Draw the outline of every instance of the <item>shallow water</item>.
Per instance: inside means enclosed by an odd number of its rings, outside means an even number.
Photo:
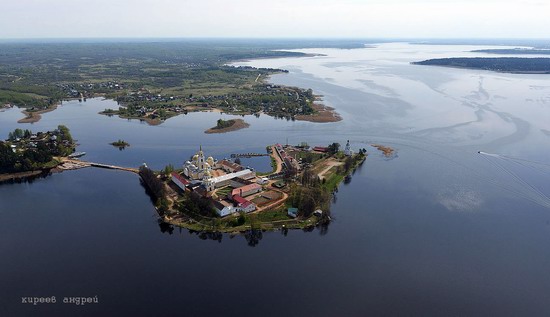
[[[314,146],[350,140],[355,149],[366,147],[370,154],[365,164],[354,174],[351,183],[342,185],[331,208],[335,219],[327,231],[266,233],[253,248],[243,236],[221,236],[221,242],[176,229],[172,231],[159,225],[150,201],[135,175],[98,169],[74,170],[29,183],[0,185],[0,252],[5,260],[0,265],[0,315],[29,314],[36,311],[49,315],[123,314],[158,315],[174,311],[186,315],[286,315],[290,316],[439,315],[547,315],[550,307],[545,295],[550,291],[550,275],[546,272],[550,261],[550,173],[549,158],[550,78],[543,75],[513,75],[482,71],[409,65],[413,61],[434,57],[469,56],[468,50],[486,46],[435,46],[392,43],[358,50],[313,49],[301,51],[328,55],[323,57],[291,58],[250,61],[246,65],[285,68],[292,72],[271,77],[275,83],[311,88],[344,117],[342,122],[320,124],[246,116],[250,128],[224,134],[203,134],[219,118],[233,117],[216,113],[192,113],[170,119],[159,126],[98,115],[102,109],[117,107],[109,100],[70,101],[30,126],[15,123],[22,116],[17,109],[0,112],[0,136],[18,127],[40,131],[66,124],[80,144],[78,150],[88,152],[84,159],[126,166],[148,165],[159,169],[170,163],[179,166],[202,145],[206,155],[222,158],[234,153],[264,152],[266,144],[305,141]],[[99,296],[99,304],[79,307],[68,305],[21,305],[21,296]],[[388,160],[368,145],[373,142],[396,148],[397,157]],[[132,145],[123,152],[107,144],[121,137]],[[269,160],[255,163],[253,158],[249,164],[259,169],[269,168]]]

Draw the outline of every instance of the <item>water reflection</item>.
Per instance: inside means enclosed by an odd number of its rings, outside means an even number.
[[[44,170],[39,173],[40,174],[25,176],[25,177],[9,179],[1,181],[0,180],[0,185],[5,184],[21,184],[26,183],[31,184],[36,180],[48,177],[52,175],[54,173],[50,170]]]
[[[216,231],[198,231],[175,226],[169,223],[164,222],[160,217],[157,221],[160,231],[163,234],[173,235],[175,229],[177,228],[180,235],[185,231],[201,240],[208,240],[217,241],[221,243],[225,235],[232,239],[239,236],[244,237],[244,238],[248,246],[252,247],[256,247],[264,237],[264,233],[267,230],[251,229],[242,232],[234,233],[224,233]],[[300,230],[307,233],[315,232],[317,228],[320,235],[323,236],[327,234],[330,223],[330,221],[324,221],[315,226],[309,226]],[[286,237],[290,230],[286,227],[282,227],[280,230],[281,234]]]

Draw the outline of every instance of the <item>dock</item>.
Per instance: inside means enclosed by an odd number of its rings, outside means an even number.
[[[257,157],[266,156],[270,156],[270,154],[266,153],[242,153],[240,154],[231,154],[231,158],[246,158]]]

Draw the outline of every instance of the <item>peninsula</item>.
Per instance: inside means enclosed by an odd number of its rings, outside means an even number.
[[[52,131],[34,133],[28,130],[17,129],[9,133],[8,139],[4,141],[0,141],[0,181],[4,181],[29,177],[38,175],[48,171],[62,164],[62,159],[73,155],[76,145],[67,126],[59,125],[57,129]]]
[[[348,141],[343,151],[338,143],[333,143],[326,147],[322,146],[311,147],[306,144],[295,146],[277,144],[266,147],[276,166],[271,174],[261,176],[253,169],[227,159],[217,160],[212,157],[207,157],[201,147],[197,153],[178,170],[169,165],[162,172],[156,172],[143,165],[139,171],[141,179],[155,203],[161,219],[166,223],[198,231],[231,232],[240,232],[251,229],[262,230],[305,228],[327,223],[331,220],[329,207],[332,195],[344,178],[349,178],[352,171],[363,163],[366,157],[366,150],[362,149],[354,154]]]
[[[515,48],[511,49],[486,49],[474,50],[470,52],[479,53],[483,53],[503,55],[550,55],[550,49],[523,48]]]
[[[477,69],[509,73],[528,74],[550,74],[550,58],[537,58],[507,57],[486,58],[484,57],[475,57],[471,58],[451,58],[433,59],[417,62],[413,62],[412,64],[418,65],[441,66],[472,69]]]

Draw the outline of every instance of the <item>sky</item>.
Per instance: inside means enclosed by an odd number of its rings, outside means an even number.
[[[131,38],[227,37],[248,38],[550,38],[550,0],[425,0],[421,1],[401,0],[85,0],[0,0],[2,16],[0,20],[0,39],[27,38]]]

